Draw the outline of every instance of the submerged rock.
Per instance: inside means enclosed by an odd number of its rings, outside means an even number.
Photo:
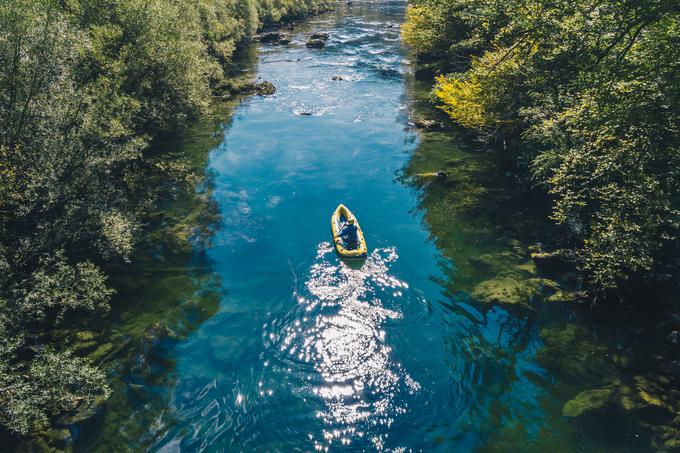
[[[131,373],[137,376],[146,377],[151,374],[153,360],[160,358],[157,354],[164,343],[176,339],[176,334],[163,323],[157,322],[146,327],[139,341],[139,345],[130,357],[128,361],[128,366]]]
[[[133,383],[129,383],[127,386],[128,393],[141,400],[147,400],[151,398],[151,392],[149,388],[145,385],[137,384]]]
[[[78,355],[86,355],[95,350],[99,345],[99,343],[95,341],[78,341],[73,343],[71,347],[72,347],[73,351]]]
[[[320,49],[325,47],[325,41],[320,39],[311,39],[307,41],[306,46],[309,48],[318,48]]]
[[[568,324],[563,327],[545,328],[540,331],[540,336],[544,344],[543,348],[537,352],[537,359],[540,364],[550,371],[559,374],[566,381],[581,385],[601,386],[607,383],[616,372],[615,362],[617,358],[609,353],[609,348],[603,343],[594,339],[592,333],[582,325]]]
[[[608,405],[612,396],[613,392],[612,388],[603,388],[599,389],[586,390],[580,393],[574,398],[566,403],[563,407],[562,411],[563,415],[570,417],[577,417],[594,410],[598,410]]]
[[[168,339],[172,339],[176,338],[176,334],[163,323],[157,322],[148,326],[144,331],[142,337],[142,346],[145,348],[153,347],[157,345],[161,340]]]
[[[580,393],[563,406],[563,415],[570,417],[577,417],[590,412],[607,408],[611,408],[625,412],[638,412],[638,416],[658,416],[664,413],[670,415],[674,413],[675,409],[663,401],[665,397],[663,391],[656,383],[644,376],[634,376],[632,383],[625,384],[615,381],[609,385],[601,388],[587,390]]]
[[[569,291],[558,290],[558,291],[544,299],[546,302],[557,303],[568,303],[576,301],[576,293]]]
[[[334,75],[333,77],[332,75],[332,80],[335,81],[341,81],[345,79],[342,76],[338,75]]]
[[[109,354],[113,349],[113,344],[109,342],[101,344],[98,348],[88,355],[89,358],[96,363],[102,362]]]
[[[538,296],[554,293],[559,290],[559,285],[552,280],[540,278],[530,278],[526,279],[509,276],[500,276],[482,282],[475,287],[472,292],[473,297],[483,303],[493,303],[503,305],[521,305],[528,306],[531,301]]]
[[[536,276],[536,269],[532,262],[526,260],[526,258],[517,253],[509,251],[495,253],[488,253],[477,256],[470,259],[470,264],[482,273],[493,274],[497,276],[512,276],[528,278]]]
[[[278,41],[278,44],[282,45],[286,45],[290,44],[291,40],[287,38],[283,38]]]
[[[89,331],[80,331],[75,333],[75,338],[79,341],[89,341],[93,340],[96,336],[95,332]]]
[[[37,452],[73,452],[73,439],[70,430],[65,428],[61,429],[57,429],[55,428],[37,433],[22,446],[18,451]]]

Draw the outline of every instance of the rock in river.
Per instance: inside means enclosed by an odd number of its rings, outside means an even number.
[[[276,89],[275,85],[269,81],[265,81],[257,83],[253,81],[245,80],[240,80],[225,80],[219,83],[219,85],[215,87],[214,91],[217,95],[226,96],[230,96],[238,94],[243,94],[245,95],[255,93],[261,95],[270,95],[275,93]]]
[[[310,36],[310,40],[320,40],[325,41],[329,39],[329,34],[327,33],[314,33]]]
[[[309,48],[324,48],[325,46],[325,41],[320,39],[310,39],[305,45]]]
[[[263,43],[273,43],[275,44],[280,42],[284,37],[283,33],[277,32],[266,32],[256,36],[256,39]]]
[[[484,303],[493,303],[507,305],[521,305],[528,306],[531,301],[537,296],[542,295],[552,294],[559,290],[559,286],[554,281],[540,278],[516,278],[512,276],[500,276],[482,282],[475,287],[472,292],[472,296],[476,299]]]
[[[268,81],[262,81],[264,82],[257,83],[254,88],[256,93],[263,96],[272,95],[276,92],[276,86],[272,83]]]

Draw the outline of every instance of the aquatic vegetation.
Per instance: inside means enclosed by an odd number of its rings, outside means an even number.
[[[623,342],[611,327],[599,326],[597,334],[582,324],[569,323],[563,326],[547,327],[540,331],[544,345],[537,355],[538,362],[557,375],[566,397],[561,410],[564,416],[590,423],[600,419],[606,420],[617,415],[622,420],[649,431],[651,436],[648,442],[658,451],[674,451],[680,431],[677,416],[680,405],[680,399],[674,387],[677,379],[667,366],[650,366],[650,361],[664,361],[662,357],[651,358],[653,345],[640,345],[641,340],[649,336],[645,329]],[[635,348],[629,347],[627,343],[636,344]]]

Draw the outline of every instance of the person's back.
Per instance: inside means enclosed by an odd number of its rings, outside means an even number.
[[[350,248],[357,248],[358,239],[357,230],[354,219],[351,217],[343,227],[340,233],[340,235]]]

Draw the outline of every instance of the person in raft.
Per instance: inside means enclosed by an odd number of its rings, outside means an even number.
[[[349,249],[353,249],[357,247],[358,243],[357,226],[356,228],[355,219],[353,218],[349,218],[342,228],[340,232],[340,236],[345,242],[348,245]]]

